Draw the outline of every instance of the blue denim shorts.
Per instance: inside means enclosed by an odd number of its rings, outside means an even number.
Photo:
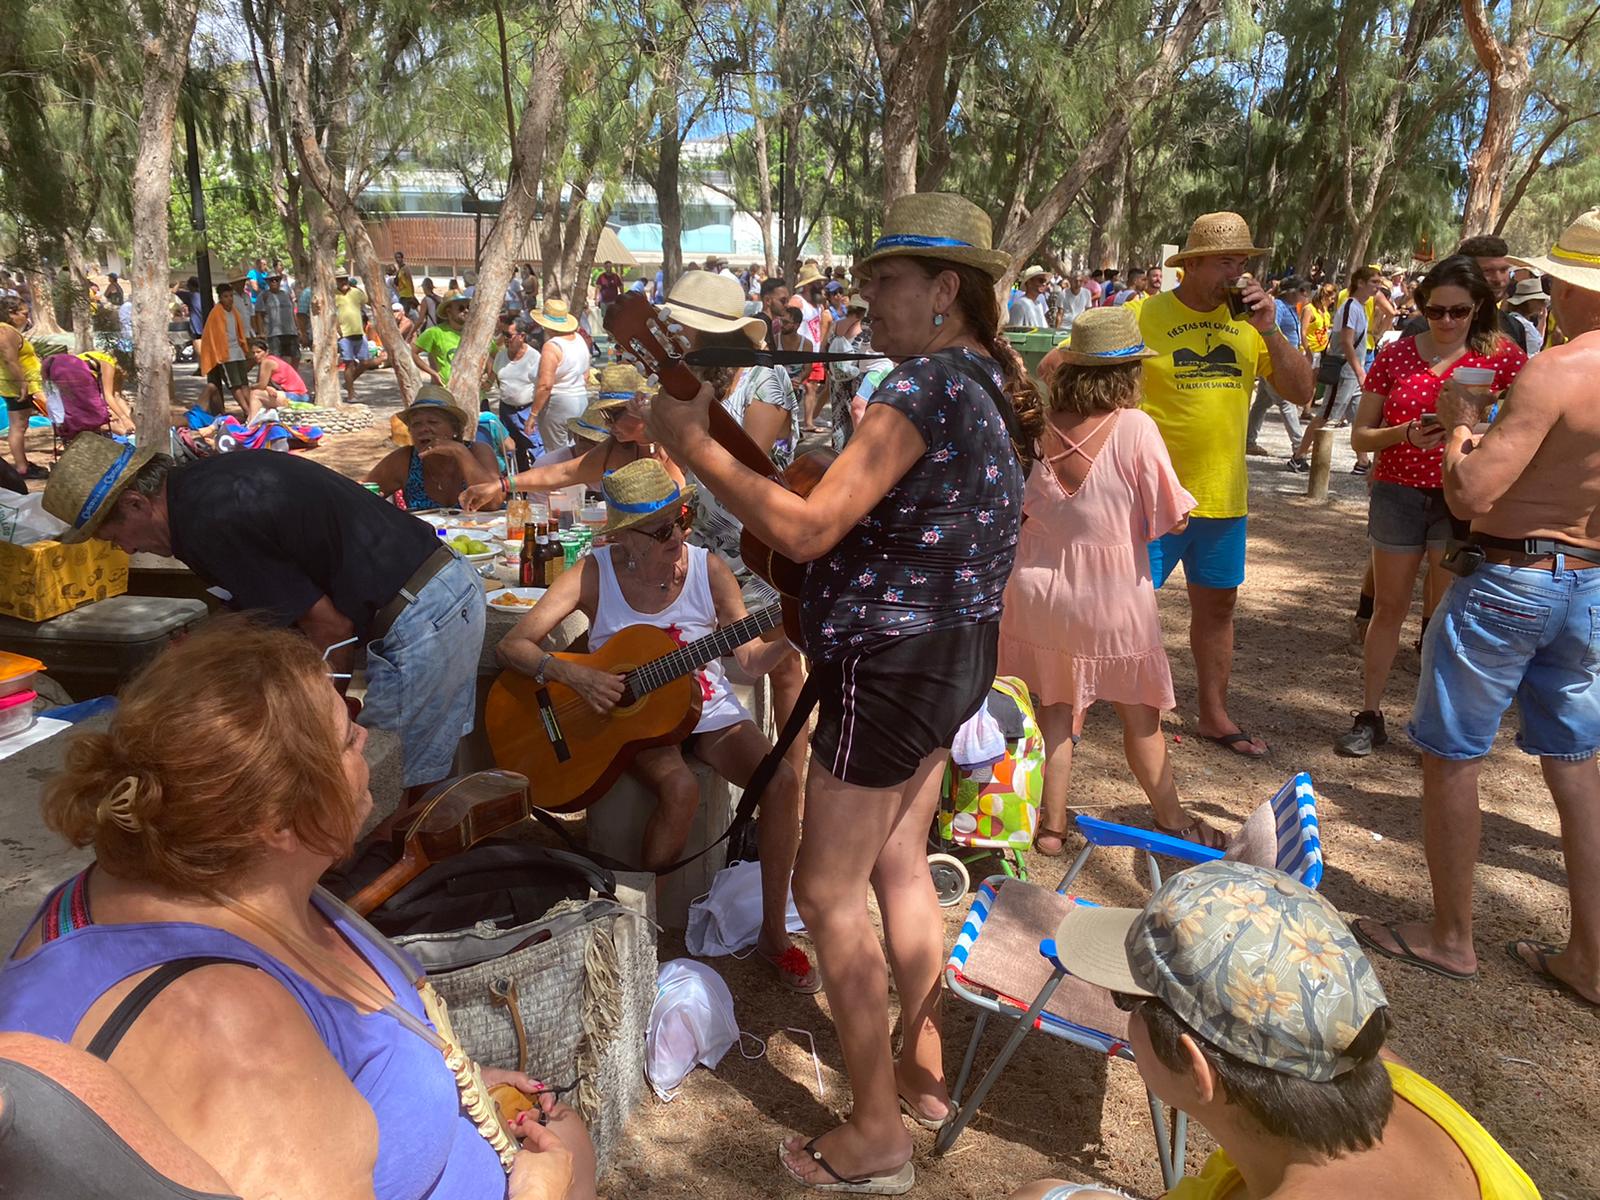
[[[474,728],[477,672],[484,638],[486,611],[481,584],[472,567],[459,557],[430,580],[382,638],[368,644],[368,692],[359,722],[365,726],[394,731],[402,741],[404,787],[435,782],[449,775],[459,740]]]
[[[1191,517],[1184,531],[1171,533],[1149,544],[1151,575],[1155,587],[1160,588],[1181,561],[1187,583],[1215,589],[1231,589],[1239,587],[1244,580],[1247,542],[1247,516],[1229,518]]]
[[[1430,620],[1423,648],[1421,678],[1408,735],[1420,749],[1446,760],[1468,760],[1486,756],[1513,699],[1521,715],[1517,746],[1530,755],[1584,761],[1600,749],[1600,569],[1555,572],[1487,563],[1469,577],[1455,580]]]

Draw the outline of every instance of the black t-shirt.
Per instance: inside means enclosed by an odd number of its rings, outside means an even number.
[[[325,594],[365,637],[377,610],[386,605],[441,542],[431,526],[398,509],[354,481],[306,459],[271,451],[236,451],[175,468],[168,479],[167,496],[173,553],[209,583],[229,591],[234,608],[266,610],[285,625],[298,620]]]
[[[1498,313],[1500,331],[1513,341],[1526,353],[1528,349],[1525,327],[1504,311]],[[1413,337],[1429,331],[1428,322],[1422,314],[1418,313],[1406,321],[1400,328],[1399,332],[1404,337]]]

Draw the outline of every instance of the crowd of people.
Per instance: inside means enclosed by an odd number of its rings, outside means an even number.
[[[1336,748],[1359,759],[1385,743],[1384,694],[1419,570],[1426,563],[1421,679],[1406,733],[1422,752],[1421,811],[1435,915],[1423,924],[1345,918],[1286,875],[1224,860],[1177,874],[1141,910],[1079,909],[1061,961],[1130,1010],[1130,1043],[1148,1088],[1207,1127],[1221,1147],[1172,1200],[1314,1194],[1375,1182],[1441,1200],[1538,1195],[1524,1173],[1458,1103],[1384,1051],[1391,1016],[1369,952],[1457,980],[1474,977],[1473,870],[1479,856],[1478,773],[1512,701],[1561,818],[1572,920],[1565,945],[1520,939],[1507,952],[1579,1003],[1600,1006],[1600,625],[1600,425],[1585,392],[1600,360],[1600,209],[1578,218],[1547,256],[1515,258],[1498,238],[1472,238],[1422,272],[1269,272],[1242,216],[1206,213],[1160,267],[1079,275],[1026,268],[1003,306],[995,287],[1013,269],[980,209],[954,194],[899,199],[847,279],[808,261],[779,279],[710,259],[672,281],[636,279],[693,350],[731,350],[748,365],[696,367],[698,394],[657,400],[656,383],[622,362],[592,372],[594,344],[562,297],[508,288],[479,414],[446,391],[469,295],[414,290],[400,254],[392,280],[426,384],[400,415],[410,442],[384,455],[363,485],[295,455],[232,454],[188,463],[90,431],[72,441],[47,484],[43,505],[82,538],[175,556],[258,620],[226,619],[165,653],[127,689],[108,730],[79,738],[46,803],[49,820],[97,864],[61,885],[0,974],[0,1027],[84,1048],[120,1072],[171,1173],[225,1194],[281,1193],[287,1164],[311,1161],[291,1194],[555,1197],[593,1193],[593,1157],[578,1121],[526,1076],[482,1071],[538,1096],[546,1122],[519,1122],[520,1149],[496,1158],[440,1055],[431,992],[407,959],[311,887],[351,846],[367,807],[363,729],[397,732],[410,799],[445,777],[473,715],[485,620],[477,575],[405,508],[499,509],[524,494],[585,484],[606,501],[605,543],[555,582],[495,650],[504,668],[566,687],[602,715],[625,698],[626,678],[550,655],[544,639],[574,612],[587,618],[591,651],[628,625],[655,625],[689,641],[781,599],[771,560],[806,564],[790,627],[759,635],[697,673],[703,703],[690,742],[648,750],[630,768],[658,799],[639,854],[648,869],[682,857],[700,794],[686,752],[741,787],[776,750],[732,692],[728,673],[770,678],[777,724],[815,703],[809,735],[786,748],[760,799],[761,955],[782,987],[827,994],[854,1103],[842,1125],[779,1146],[784,1179],[827,1190],[900,1195],[916,1182],[909,1120],[934,1129],[950,1117],[940,1011],[943,929],[925,852],[950,746],[1000,674],[1021,677],[1034,697],[1047,755],[1036,850],[1058,856],[1067,845],[1073,753],[1095,701],[1115,706],[1130,767],[1160,832],[1219,849],[1230,834],[1187,808],[1159,721],[1176,704],[1155,594],[1183,567],[1201,736],[1220,752],[1258,761],[1270,748],[1229,713],[1236,610],[1249,553],[1249,457],[1276,407],[1301,470],[1316,431],[1344,421],[1371,491],[1361,608],[1363,707]],[[199,333],[202,370],[244,406],[296,397],[293,352],[267,316],[287,282],[260,262],[262,279],[225,290]],[[28,1039],[0,1044],[0,1070],[65,1086],[99,1066]],[[340,358],[365,369],[365,298],[348,278],[339,287]],[[1003,330],[1071,327],[1031,376]],[[803,494],[778,478],[820,443],[838,456]],[[1019,1200],[1119,1194],[1051,1179],[1017,1191]],[[369,688],[356,724],[337,692],[363,660]],[[602,312],[630,286],[604,263],[593,296]],[[711,434],[714,405],[748,435],[749,451]],[[30,378],[0,325],[0,379]],[[790,888],[815,958],[785,928]],[[261,1152],[236,1138],[244,1121],[273,1132]],[[225,1081],[245,1071],[269,1085],[242,1096]]]

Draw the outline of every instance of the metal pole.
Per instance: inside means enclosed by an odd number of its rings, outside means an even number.
[[[213,292],[209,256],[204,196],[201,178],[196,130],[193,115],[186,107],[184,115],[187,179],[189,187],[193,228],[198,235],[197,274],[199,281],[202,322],[209,316],[213,303]]]

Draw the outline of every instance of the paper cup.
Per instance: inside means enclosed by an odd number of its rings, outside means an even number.
[[[1458,367],[1451,375],[1451,379],[1465,387],[1488,387],[1494,383],[1496,371],[1490,368]]]

